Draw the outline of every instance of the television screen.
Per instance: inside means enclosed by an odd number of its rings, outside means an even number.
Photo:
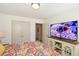
[[[54,37],[66,39],[77,40],[77,38],[78,34],[77,36],[78,32],[77,34],[78,29],[77,31],[78,25],[78,21],[71,21],[62,23],[54,24],[50,24],[50,36],[53,36]]]

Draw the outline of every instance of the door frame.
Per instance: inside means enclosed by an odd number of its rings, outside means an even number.
[[[41,42],[43,42],[43,24],[41,23],[35,23],[35,30],[36,30],[36,26],[37,24],[42,25],[41,27],[42,29],[41,35],[42,33],[41,37],[41,39],[42,37]],[[35,42],[36,40],[36,31],[35,32]]]

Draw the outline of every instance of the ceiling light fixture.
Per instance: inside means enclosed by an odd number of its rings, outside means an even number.
[[[34,9],[38,9],[40,6],[40,4],[38,3],[32,3],[31,5]]]

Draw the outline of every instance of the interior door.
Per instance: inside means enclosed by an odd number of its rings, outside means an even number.
[[[12,43],[21,44],[22,43],[30,40],[30,23],[28,22],[17,21],[13,21],[12,24]]]
[[[36,39],[37,41],[41,41],[42,43],[42,24],[36,24]]]

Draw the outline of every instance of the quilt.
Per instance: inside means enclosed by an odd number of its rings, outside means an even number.
[[[54,49],[52,49],[47,45],[40,42],[25,42],[22,44],[15,44],[7,45],[5,49],[5,53],[4,51],[3,56],[60,56],[59,52],[58,54]]]

